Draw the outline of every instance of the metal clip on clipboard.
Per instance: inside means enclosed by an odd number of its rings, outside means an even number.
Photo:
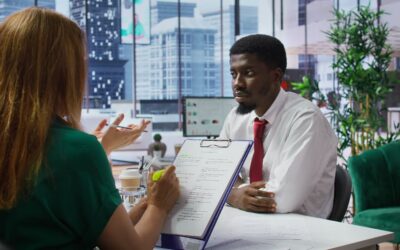
[[[222,140],[212,139],[202,139],[200,143],[200,147],[211,147],[224,148],[228,148],[230,145],[232,141],[229,139]]]

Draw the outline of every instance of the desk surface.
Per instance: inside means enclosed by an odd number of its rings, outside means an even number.
[[[270,214],[250,213],[227,206],[225,206],[219,218],[208,243],[205,249],[250,249],[254,250],[261,249],[281,250],[285,249],[298,250],[325,249],[346,250],[366,248],[373,246],[379,243],[389,241],[394,238],[394,234],[390,232],[379,230],[342,223],[296,214]],[[124,168],[134,168],[138,166],[133,165],[131,166],[113,166],[112,171],[115,178]]]
[[[211,236],[206,248],[211,249],[292,249],[338,249],[342,250],[353,249],[359,249],[373,246],[379,243],[392,240],[394,236],[391,232],[384,231],[321,219],[295,214],[262,214],[245,212],[231,207],[225,206]]]

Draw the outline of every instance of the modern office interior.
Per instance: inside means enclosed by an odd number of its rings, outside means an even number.
[[[90,134],[102,119],[107,119],[110,124],[121,112],[126,117],[120,126],[139,123],[143,119],[151,121],[143,134],[131,144],[111,153],[109,158],[117,187],[121,184],[120,176],[127,171],[149,165],[159,169],[172,164],[185,140],[212,140],[218,137],[227,115],[237,104],[233,96],[229,49],[236,40],[251,34],[265,34],[278,38],[285,46],[287,57],[287,68],[281,84],[281,89],[299,94],[316,105],[328,120],[338,139],[334,205],[337,214],[327,219],[314,218],[294,213],[284,214],[248,213],[226,206],[220,215],[207,239],[206,245],[186,244],[187,249],[326,249],[400,249],[400,76],[400,0],[2,0],[0,4],[0,22],[14,12],[34,6],[52,9],[76,22],[86,34],[88,62],[87,81],[82,110],[82,128]],[[128,194],[122,194],[125,205],[133,207],[144,193]],[[345,39],[346,34],[360,39]],[[157,156],[161,143],[163,152]],[[232,225],[240,225],[240,230]]]

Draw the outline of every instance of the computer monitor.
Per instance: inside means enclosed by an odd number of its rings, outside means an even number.
[[[235,101],[233,97],[187,97],[183,99],[183,135],[186,137],[215,137],[219,135],[226,117],[231,109],[237,106],[237,102]]]

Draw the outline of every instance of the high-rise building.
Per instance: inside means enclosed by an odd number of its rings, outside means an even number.
[[[151,24],[152,26],[166,19],[179,16],[178,15],[178,7],[177,2],[155,1],[152,2],[151,11]],[[193,3],[181,3],[180,6],[180,13],[181,17],[194,17],[194,10],[197,4]]]
[[[17,1],[13,0],[4,0],[0,1],[0,21],[3,21],[5,17],[6,17],[12,13],[20,10],[24,8],[30,7],[34,6],[34,1],[32,0],[21,0]]]
[[[215,35],[215,41],[214,45],[215,49],[215,55],[214,59],[216,67],[218,67],[222,70],[215,71],[217,72],[215,79],[219,82],[221,81],[221,72],[223,75],[223,96],[232,96],[231,80],[229,60],[229,49],[235,41],[234,24],[234,6],[231,4],[223,7],[222,16],[223,14],[223,36],[222,47],[221,44],[221,29],[218,29]],[[240,11],[240,26],[241,34],[253,34],[258,32],[258,11],[256,6],[241,6]],[[207,10],[207,12],[201,13],[206,24],[211,27],[220,27],[220,18],[221,12],[219,8],[214,10]],[[221,67],[221,53],[223,56],[223,67]],[[221,52],[221,46],[223,51]]]
[[[180,45],[180,49],[178,43],[178,22],[177,17],[163,20],[153,28],[151,39],[150,54],[150,86],[149,90],[151,99],[178,99],[179,67],[181,71],[181,92],[182,96],[215,96],[219,90],[215,77],[214,48],[214,43],[216,30],[206,25],[197,19],[186,17],[181,17]],[[181,53],[181,65],[178,64],[178,49]]]
[[[46,8],[53,9],[53,11],[56,7],[55,0],[38,0],[38,6]]]
[[[136,96],[138,100],[149,100],[156,96],[156,99],[161,99],[160,96],[162,96],[161,91],[155,83],[154,79],[158,73],[156,68],[151,68],[150,59],[154,55],[157,59],[161,58],[158,56],[161,52],[161,47],[156,45],[136,44],[136,88],[137,94]],[[152,1],[151,8],[151,31],[153,35],[155,27],[161,22],[166,19],[173,18],[178,16],[178,7],[177,2],[156,1]],[[180,10],[181,17],[194,17],[194,10],[197,4],[193,3],[181,3]],[[132,48],[128,45],[123,45],[120,49],[120,55],[125,54],[124,58],[129,58],[132,54]],[[132,65],[129,61],[126,66],[126,81],[130,84],[132,77]],[[178,62],[177,52],[178,48],[175,43],[174,48],[175,52],[172,52],[170,47],[170,54],[175,53],[174,58],[168,59],[170,63],[173,59],[177,68]],[[133,92],[131,87],[127,83],[126,93],[127,98],[131,97]],[[175,88],[177,92],[178,82],[176,78],[175,83]],[[190,84],[190,80],[183,80],[183,82]],[[177,26],[177,19],[175,19],[176,24]]]
[[[124,90],[125,86],[124,65],[127,61],[119,59],[120,29],[120,12],[118,0],[98,1],[92,1],[70,0],[70,16],[86,31],[89,62],[88,79],[88,101],[84,104],[88,104],[90,108],[109,108],[112,100],[122,100],[125,96]]]

